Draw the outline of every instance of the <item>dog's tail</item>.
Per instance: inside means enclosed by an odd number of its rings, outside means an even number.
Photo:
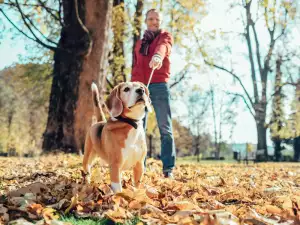
[[[94,114],[96,117],[97,122],[106,122],[106,119],[103,111],[101,105],[99,96],[99,92],[96,84],[93,82],[91,86],[92,91],[92,95],[94,107]]]

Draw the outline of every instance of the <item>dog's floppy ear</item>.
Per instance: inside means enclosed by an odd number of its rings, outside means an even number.
[[[115,87],[110,94],[106,100],[106,104],[108,109],[111,116],[115,118],[119,116],[123,111],[123,104],[120,98],[120,89],[122,85],[122,83],[121,83]]]
[[[142,82],[139,82],[142,87],[144,88],[145,92],[145,93],[147,97],[145,104],[149,112],[152,112],[151,103],[150,95],[149,90]]]

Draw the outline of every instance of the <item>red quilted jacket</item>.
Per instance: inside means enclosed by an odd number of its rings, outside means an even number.
[[[134,63],[133,65],[131,81],[139,81],[147,85],[152,69],[149,66],[151,59],[154,54],[158,54],[162,57],[163,61],[162,66],[159,70],[155,70],[153,74],[152,79],[150,83],[155,83],[168,82],[170,75],[170,61],[169,57],[171,52],[171,49],[173,44],[173,40],[172,36],[169,32],[162,30],[160,34],[153,40],[149,47],[149,53],[147,56],[143,56],[139,51],[141,46],[141,40],[137,40],[134,51]]]

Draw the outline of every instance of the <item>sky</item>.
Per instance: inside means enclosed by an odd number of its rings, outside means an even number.
[[[241,27],[236,25],[235,20],[239,15],[232,14],[232,12],[228,13],[225,9],[228,5],[225,0],[214,0],[210,2],[208,13],[209,13],[201,22],[201,30],[206,31],[214,30],[221,31],[240,31]],[[230,136],[229,127],[225,127],[223,134],[225,140],[229,142],[238,143],[245,143],[247,142],[255,144],[257,142],[257,138],[255,122],[250,113],[245,109],[245,105],[241,103],[235,109],[238,115],[236,118],[236,124],[231,139]],[[214,83],[217,88],[225,89],[231,92],[241,92],[239,84],[233,85],[231,76],[225,73],[221,73],[215,70],[204,69],[202,73],[194,74],[192,76],[191,84],[196,84],[203,90],[208,90],[210,82]],[[3,68],[19,61],[19,55],[23,56],[29,54],[25,48],[25,43],[24,39],[12,39],[8,36],[2,39],[0,43],[0,70]],[[233,60],[240,62],[236,68],[238,74],[244,74],[245,68],[249,68],[249,63],[243,54],[246,52],[245,45],[232,39],[230,45],[231,43],[236,54],[234,53]],[[171,58],[171,73],[174,74],[181,70],[182,66],[186,63],[181,55],[180,50],[174,49]],[[182,118],[187,112],[186,106],[183,101],[172,105],[174,119],[175,118],[180,117],[183,124],[188,124],[187,118]],[[251,80],[246,76],[242,78],[246,88],[252,89]],[[209,119],[205,129],[210,131],[213,135],[213,125],[212,120]],[[211,47],[212,52],[217,47],[223,46],[223,42],[216,40]],[[268,41],[266,33],[262,35],[262,46],[266,45]],[[296,29],[294,33],[299,36],[298,40],[300,40],[300,29]],[[264,32],[264,27],[258,25],[258,32]],[[268,134],[268,145],[272,145],[271,141]],[[211,49],[209,45],[207,49]]]
[[[242,32],[243,30],[240,22],[236,22],[236,18],[241,18],[237,11],[229,11],[225,10],[228,6],[228,1],[217,0],[213,1],[210,1],[209,10],[208,9],[209,14],[202,20],[200,26],[203,31],[209,31],[213,30],[226,32]],[[224,140],[225,140],[231,143],[249,143],[256,144],[257,140],[256,125],[253,117],[246,108],[245,104],[241,100],[240,103],[235,109],[237,114],[236,121],[232,136],[230,136],[230,131],[229,127],[225,127],[222,131]],[[191,85],[198,85],[204,90],[208,90],[210,82],[211,82],[221,89],[231,92],[243,93],[240,84],[232,85],[232,77],[228,73],[217,70],[205,69],[202,74],[200,73],[192,75]],[[252,82],[248,72],[250,71],[249,62],[245,55],[247,52],[247,48],[245,44],[234,39],[229,41],[233,51],[232,58],[233,61],[238,62],[238,64],[234,66],[236,74],[242,74],[242,80],[247,90],[251,90],[250,93],[252,92]],[[257,31],[260,36],[260,45],[262,49],[268,46],[269,42],[267,30],[261,22],[256,25]],[[175,54],[171,55],[173,73],[180,71],[182,63],[182,56],[175,50]],[[182,116],[187,114],[187,110],[184,103],[182,101],[177,107],[173,107],[176,114],[175,116]],[[300,37],[300,25],[298,28],[294,28],[293,33],[295,38],[292,42],[292,45],[300,47],[299,43]],[[206,46],[213,51],[224,44],[224,42],[219,40],[214,40],[211,44],[213,46]],[[212,116],[204,130],[209,130],[212,135],[213,133],[213,123]],[[268,131],[267,136],[267,140],[268,146],[272,146],[272,142]],[[273,84],[270,81],[268,85],[270,92]],[[180,119],[183,123],[188,124],[187,119]],[[290,97],[293,96],[293,91],[290,92]],[[285,106],[288,112],[288,106]],[[270,103],[268,107],[272,107]]]
[[[233,131],[232,137],[230,137],[230,130],[228,126],[223,128],[222,133],[223,133],[223,137],[226,141],[236,143],[247,143],[247,142],[255,144],[257,141],[256,126],[252,115],[246,110],[244,105],[240,105],[235,109],[237,113],[236,121],[236,125]],[[233,19],[235,15],[229,16],[227,12],[224,10],[227,6],[224,1],[219,0],[215,1],[211,1],[208,12],[210,13],[201,21],[201,30],[206,31],[216,30],[231,31],[238,30],[238,27],[233,28],[231,19]],[[216,70],[206,70],[201,73],[193,75],[192,78],[191,84],[198,85],[203,90],[208,90],[211,82],[217,85],[228,87],[228,91],[233,92],[240,91],[240,85],[233,86],[231,76],[225,73],[221,73]],[[171,57],[173,74],[181,70],[180,65],[182,65],[182,57],[175,51]],[[185,105],[182,101],[181,104],[175,109],[176,113],[175,117],[179,116],[184,124],[188,124],[188,120],[182,119],[182,115],[187,115],[187,110]],[[211,118],[206,125],[204,131],[209,130],[212,135],[213,133],[213,120]],[[241,62],[238,68],[248,68],[248,62],[244,59],[239,61]],[[244,81],[246,85],[251,88],[251,80]],[[221,42],[215,41],[214,46],[224,44]],[[233,45],[234,48],[240,48],[239,43]],[[271,143],[270,138],[268,142],[269,146]]]

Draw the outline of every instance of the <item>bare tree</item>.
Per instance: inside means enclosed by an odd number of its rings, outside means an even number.
[[[266,123],[268,81],[271,68],[271,61],[274,51],[276,43],[286,34],[289,20],[293,20],[293,16],[291,13],[295,8],[292,2],[284,4],[276,4],[276,1],[269,2],[269,5],[259,1],[255,2],[252,0],[242,0],[238,6],[242,6],[244,20],[243,21],[244,31],[243,35],[247,47],[250,67],[250,71],[252,82],[252,90],[247,89],[240,75],[235,72],[234,69],[227,68],[205,57],[205,63],[219,70],[230,74],[240,85],[244,93],[239,95],[243,100],[256,123],[257,135],[257,150],[264,150],[264,156],[257,156],[258,160],[267,160],[268,156],[266,134],[267,130]],[[260,46],[260,42],[263,34],[257,33],[257,23],[261,21],[261,16],[263,17],[266,29],[269,36],[269,43],[266,50],[267,50],[265,55],[263,55],[263,51]],[[256,7],[258,11],[254,12],[255,7],[252,5],[257,3]],[[198,39],[199,47],[201,48],[200,42],[195,33],[197,41]],[[259,10],[263,11],[263,15],[259,15]]]

